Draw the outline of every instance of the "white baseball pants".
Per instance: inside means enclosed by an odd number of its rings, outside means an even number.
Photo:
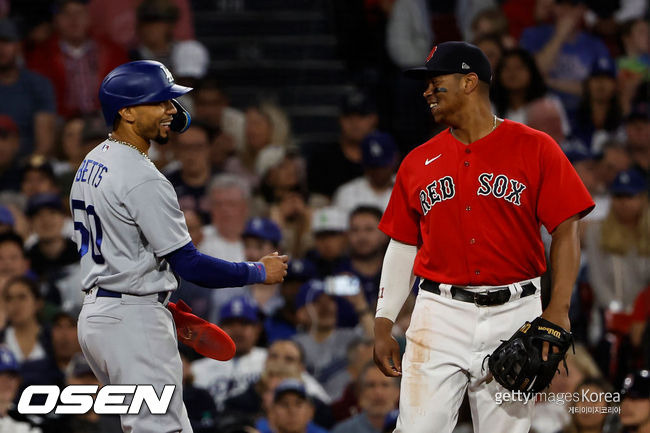
[[[459,408],[467,390],[475,433],[529,433],[534,406],[534,402],[502,402],[499,406],[495,400],[495,392],[508,392],[494,380],[486,383],[488,371],[485,357],[493,352],[502,340],[507,340],[527,320],[531,320],[541,314],[540,279],[531,280],[538,290],[535,294],[519,299],[523,282],[510,284],[511,301],[499,306],[478,306],[472,303],[451,299],[450,285],[440,284],[441,296],[420,289],[406,336],[407,340],[406,349],[402,362],[402,374],[399,416],[394,433],[451,433],[457,422]],[[489,286],[483,286],[475,290],[490,290]]]

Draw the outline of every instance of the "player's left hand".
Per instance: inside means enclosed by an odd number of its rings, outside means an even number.
[[[556,325],[560,326],[568,332],[571,330],[570,320],[568,315],[568,311],[555,308],[551,305],[549,305],[546,310],[542,313],[541,317],[555,324]],[[549,343],[544,342],[542,346],[542,358],[544,361],[548,360]],[[559,350],[555,346],[554,353],[555,353]]]
[[[266,279],[263,284],[276,284],[282,282],[287,274],[288,263],[288,255],[281,255],[277,252],[261,257],[260,262],[264,265],[266,273]]]

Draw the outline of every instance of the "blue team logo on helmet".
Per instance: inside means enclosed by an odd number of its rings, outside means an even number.
[[[167,101],[183,95],[193,89],[175,84],[173,77],[169,70],[160,62],[148,60],[142,60],[122,64],[110,72],[104,79],[99,90],[99,97],[107,127],[112,128],[118,112],[122,108],[141,104]]]

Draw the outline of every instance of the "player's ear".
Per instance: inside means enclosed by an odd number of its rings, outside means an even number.
[[[472,92],[477,88],[479,83],[478,77],[474,72],[467,74],[463,77],[462,82],[462,86],[465,94],[468,94]]]
[[[132,107],[124,107],[119,110],[118,109],[118,114],[126,121],[132,124],[135,120],[135,115],[134,108]]]

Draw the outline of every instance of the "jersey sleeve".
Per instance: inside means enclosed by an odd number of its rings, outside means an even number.
[[[414,209],[409,199],[409,190],[406,165],[407,160],[405,160],[398,171],[396,179],[388,205],[379,224],[379,229],[387,235],[394,239],[406,244],[417,245],[419,240],[419,227],[420,215],[416,209]]]
[[[146,181],[132,188],[126,195],[124,202],[128,210],[143,233],[146,239],[152,246],[155,254],[159,257],[166,255],[187,244],[191,239],[185,221],[185,217],[179,206],[176,194],[171,184],[166,179],[155,179]]]
[[[594,207],[595,203],[573,167],[556,142],[548,136],[542,136],[540,140],[546,140],[542,144],[540,166],[541,170],[540,187],[537,209],[537,217],[551,234],[560,223],[577,214],[581,218],[588,214]]]

